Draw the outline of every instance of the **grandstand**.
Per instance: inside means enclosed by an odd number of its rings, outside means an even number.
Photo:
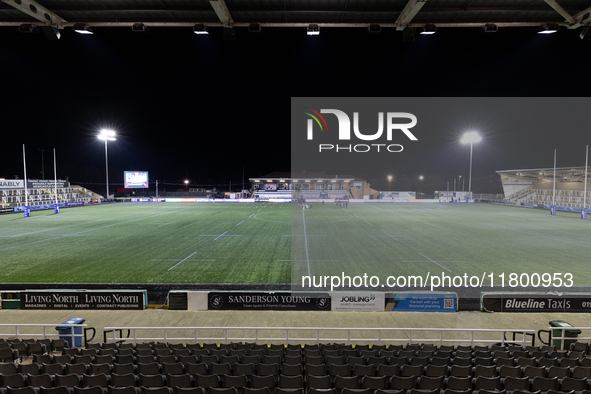
[[[52,204],[56,202],[56,191],[57,189],[57,199],[58,203],[73,202],[87,202],[103,199],[103,197],[90,190],[78,185],[69,185],[66,187],[59,187],[55,189],[49,185],[49,187],[39,188],[29,188],[26,193],[24,188],[4,188],[0,189],[0,194],[1,198],[0,203],[3,207],[25,207],[27,198],[30,206]],[[58,181],[62,184],[67,183],[67,181]]]
[[[554,204],[567,210],[579,210],[584,207],[591,208],[591,191],[586,191],[586,199],[584,190],[585,178],[585,167],[563,167],[556,169],[556,188],[555,195],[553,190],[554,182],[554,168],[547,168],[497,171],[501,178],[505,196],[505,200],[514,204],[528,206],[547,207]]]
[[[297,329],[289,338],[270,340],[272,324],[279,317],[286,325],[298,320],[305,322],[319,318],[318,314],[286,312],[270,315],[259,315],[259,323],[266,328],[266,337],[261,339],[249,337],[254,329],[239,327],[183,327],[183,323],[192,320],[195,316],[181,316],[176,329],[169,328],[170,339],[166,339],[166,332],[157,323],[170,318],[152,310],[151,332],[145,330],[138,336],[138,329],[130,326],[130,338],[120,339],[123,332],[104,326],[105,337],[76,347],[69,346],[72,340],[69,336],[21,334],[11,339],[0,339],[0,391],[9,394],[243,394],[478,394],[507,393],[515,394],[546,393],[588,394],[591,365],[589,343],[572,341],[562,350],[556,345],[533,344],[520,338],[515,342],[501,340],[494,344],[492,334],[501,334],[510,330],[496,329],[483,330],[466,328],[454,330],[467,335],[454,341],[442,341],[438,333],[430,340],[412,339],[421,328],[416,329],[411,337],[372,339],[367,335],[372,329],[363,328],[367,322],[377,323],[376,314],[370,314],[353,330],[359,339],[347,338],[315,341],[298,339]],[[233,315],[207,312],[199,315],[202,320],[230,323],[247,319],[247,314]],[[484,323],[493,326],[507,324],[507,315],[481,315]],[[98,322],[117,321],[123,318],[122,312],[108,312],[119,316],[100,315],[92,311],[92,318]],[[193,328],[205,333],[192,339],[179,338],[179,334],[190,334]],[[334,338],[339,333],[336,328],[328,328],[325,320],[319,327],[325,327]],[[407,324],[424,326],[419,319],[408,316]],[[488,340],[475,339],[475,335],[484,331],[491,335]],[[32,327],[20,325],[20,332],[29,333]],[[342,334],[351,335],[348,330],[342,329]],[[474,322],[466,322],[465,327],[473,326]],[[535,332],[523,329],[520,334]],[[143,339],[147,333],[153,339]]]
[[[250,178],[255,193],[255,197],[263,200],[278,199],[291,199],[295,198],[312,199],[321,199],[326,198],[330,199],[341,198],[364,199],[375,199],[379,198],[379,192],[371,188],[369,183],[365,180],[351,175],[339,175],[327,174],[324,172],[303,172],[299,173],[281,172],[274,172],[261,177]]]

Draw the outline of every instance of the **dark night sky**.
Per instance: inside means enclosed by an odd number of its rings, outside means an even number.
[[[118,141],[109,144],[110,181],[114,184],[122,182],[122,170],[149,170],[151,179],[175,183],[188,177],[194,185],[241,183],[243,165],[246,178],[290,169],[290,97],[583,97],[590,92],[591,41],[579,40],[579,31],[561,30],[558,34],[543,36],[528,28],[505,28],[495,34],[481,35],[474,29],[440,29],[434,36],[420,37],[413,43],[401,43],[401,33],[390,29],[371,35],[364,29],[322,29],[319,37],[306,37],[305,29],[267,28],[260,34],[248,34],[245,28],[237,30],[237,42],[224,41],[218,28],[209,36],[195,36],[189,28],[154,28],[147,34],[132,33],[128,28],[96,28],[94,36],[82,36],[66,28],[60,41],[47,41],[43,35],[21,35],[16,28],[4,27],[0,30],[0,45],[2,153],[0,157],[0,178],[23,177],[22,144],[27,146],[28,178],[41,178],[41,153],[37,149],[45,149],[46,178],[53,178],[51,148],[57,148],[59,176],[101,191],[104,181],[104,146],[95,138],[99,129],[106,126],[118,130]],[[557,138],[557,147],[565,152],[559,166],[584,165],[583,156],[574,159],[569,149],[589,143],[589,130],[569,130],[568,138],[527,130],[519,134],[487,129],[489,154],[474,169],[474,179],[494,179],[494,170],[551,166],[547,151],[536,150],[537,141]],[[428,157],[437,157],[439,146],[436,141],[424,146],[420,162],[400,168],[400,174],[414,177],[417,168],[448,180],[466,171],[467,160],[451,160],[446,166]],[[441,143],[449,142],[450,135],[444,135]]]

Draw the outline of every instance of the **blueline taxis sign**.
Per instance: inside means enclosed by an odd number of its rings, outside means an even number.
[[[21,299],[21,309],[115,309],[140,310],[144,308],[144,292],[140,291],[111,291],[107,292],[81,291],[25,291],[20,293]]]

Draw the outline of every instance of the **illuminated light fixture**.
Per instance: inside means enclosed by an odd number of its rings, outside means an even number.
[[[209,34],[207,26],[206,26],[203,24],[195,24],[193,28],[194,33],[199,35],[208,34]]]
[[[259,183],[261,181],[259,180],[254,180],[255,183]]]
[[[424,35],[431,35],[436,33],[437,29],[437,27],[433,24],[426,24],[419,34]]]
[[[381,26],[378,24],[370,24],[368,28],[368,32],[371,33],[380,33],[381,31]]]
[[[336,180],[331,180],[332,183],[336,183]]]
[[[251,23],[248,27],[248,32],[253,33],[260,33],[262,29],[260,24],[256,23]]]
[[[267,182],[273,182],[273,180],[269,180],[268,178]]]
[[[307,28],[307,35],[311,36],[314,35],[319,35],[319,26],[316,24],[310,24]]]
[[[116,139],[116,135],[115,131],[108,129],[102,129],[97,137],[99,138],[97,139],[108,141],[115,141]]]
[[[323,180],[317,180],[317,182],[323,182]]]
[[[538,34],[550,34],[555,33],[559,30],[559,26],[558,25],[553,23],[549,23],[542,26],[541,26],[539,31]]]
[[[589,26],[585,26],[582,30],[579,36],[582,40],[591,40],[591,27]]]
[[[284,179],[280,179],[279,182],[281,183],[285,183],[285,180]]]
[[[59,40],[61,36],[60,32],[56,26],[44,25],[45,26],[41,26],[41,29],[45,35],[48,40]]]
[[[73,25],[73,30],[78,33],[83,34],[93,34],[93,30],[92,27],[84,23],[77,23]]]
[[[480,28],[480,32],[483,33],[496,33],[498,30],[498,26],[494,24],[486,24]]]
[[[471,131],[469,132],[465,132],[460,141],[463,144],[471,144],[480,142],[482,139],[480,135],[476,132],[475,131]]]
[[[142,23],[134,23],[132,26],[132,31],[135,32],[142,32],[140,33],[146,32],[150,29],[147,28],[149,27]]]
[[[416,33],[416,30],[417,29],[408,27],[403,30],[403,37],[402,41],[405,42],[414,42]]]
[[[37,25],[33,24],[21,24],[18,28],[19,32],[24,33],[35,33],[39,31],[39,27]]]
[[[292,182],[298,182],[298,180],[296,179],[292,179]]]
[[[310,180],[305,180],[305,182],[310,182]]]

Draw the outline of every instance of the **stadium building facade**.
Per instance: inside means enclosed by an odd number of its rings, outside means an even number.
[[[274,172],[264,176],[255,178],[249,178],[252,185],[255,197],[262,198],[306,198],[310,199],[327,198],[375,199],[379,198],[379,191],[372,189],[370,184],[366,180],[350,175],[339,175],[327,174],[323,172],[304,172],[300,173],[282,172]]]
[[[579,167],[566,167],[556,168],[556,174],[553,168],[546,168],[496,171],[501,177],[503,189],[506,201],[520,205],[527,205],[542,206],[552,204],[554,198],[555,205],[570,208],[590,208],[591,192],[588,187],[585,193],[585,166]]]

